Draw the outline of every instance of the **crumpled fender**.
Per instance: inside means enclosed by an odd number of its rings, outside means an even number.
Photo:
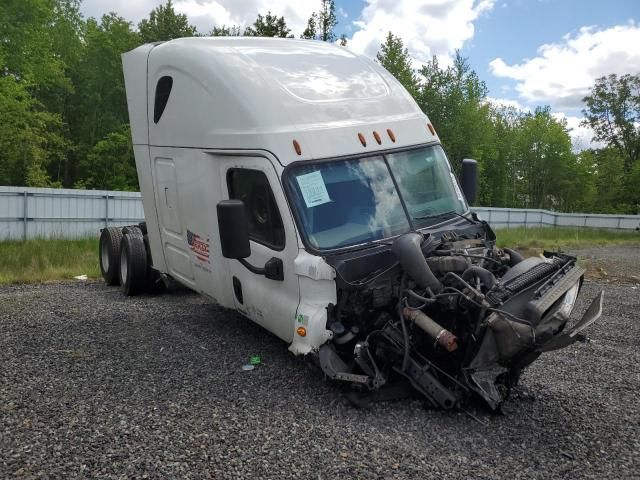
[[[536,348],[536,352],[546,352],[564,348],[574,343],[580,339],[579,333],[599,319],[602,314],[604,291],[601,291],[594,299],[589,307],[578,323],[572,328],[556,335],[542,345]]]

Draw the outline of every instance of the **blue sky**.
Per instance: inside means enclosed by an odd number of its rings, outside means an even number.
[[[609,73],[640,73],[640,0],[335,0],[338,11],[338,35],[344,33],[348,39],[348,49],[373,58],[388,30],[402,38],[417,66],[436,55],[443,66],[449,62],[456,49],[460,49],[489,89],[491,102],[531,110],[539,105],[550,105],[557,116],[565,119],[578,146],[588,146],[592,132],[580,125],[581,98],[586,94],[596,78]],[[186,14],[200,32],[209,32],[214,25],[250,25],[258,13],[272,12],[284,16],[296,37],[303,30],[310,14],[319,7],[319,0],[173,0],[176,10]],[[85,16],[99,16],[111,10],[136,23],[164,0],[83,0],[81,8]]]
[[[493,76],[489,63],[498,56],[508,64],[521,63],[524,59],[536,57],[536,51],[540,45],[561,42],[566,33],[576,35],[581,27],[596,26],[601,29],[627,24],[631,19],[640,21],[640,0],[608,0],[604,1],[588,0],[577,1],[573,0],[515,0],[501,3],[491,11],[479,18],[475,25],[476,31],[473,39],[465,44],[462,50],[482,79],[486,82],[491,96],[518,100],[517,92],[514,92],[515,80]],[[535,104],[520,100],[532,108]],[[567,109],[568,113],[578,113],[571,109]],[[640,43],[634,47],[640,51]]]

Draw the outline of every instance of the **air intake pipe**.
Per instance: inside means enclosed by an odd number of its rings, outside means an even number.
[[[434,292],[439,292],[442,288],[442,284],[435,276],[428,265],[421,248],[423,237],[420,233],[411,232],[403,235],[395,239],[392,245],[392,250],[398,259],[404,271],[422,288],[429,288]]]

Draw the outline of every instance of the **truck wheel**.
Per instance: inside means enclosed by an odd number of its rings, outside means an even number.
[[[102,276],[106,284],[112,286],[120,284],[119,274],[120,248],[122,237],[122,232],[120,228],[116,227],[110,227],[102,229],[99,244],[99,260]]]
[[[147,256],[143,238],[140,234],[128,233],[122,237],[121,245],[120,260],[119,264],[120,268],[120,282],[123,293],[128,296],[133,296],[146,290],[148,285],[148,281],[147,277],[148,273]]]

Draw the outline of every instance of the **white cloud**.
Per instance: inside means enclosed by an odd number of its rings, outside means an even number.
[[[497,58],[490,62],[490,69],[494,75],[513,79],[517,81],[516,90],[522,98],[531,103],[549,103],[553,108],[578,109],[582,107],[581,99],[589,92],[596,78],[613,73],[619,74],[640,72],[640,25],[632,22],[626,25],[621,25],[599,30],[595,27],[582,27],[576,35],[566,34],[560,43],[545,44],[538,48],[538,56],[532,59],[526,59],[520,64],[508,65],[502,58]]]
[[[86,18],[92,17],[100,19],[102,15],[110,12],[114,12],[130,21],[135,25],[142,19],[148,17],[150,11],[162,2],[159,0],[83,0],[80,6],[80,10]]]
[[[371,57],[375,56],[389,31],[401,38],[417,64],[428,62],[434,54],[446,64],[454,50],[462,47],[465,42],[474,36],[474,21],[483,13],[493,9],[494,0],[366,0],[366,5],[359,19],[353,22],[357,30],[349,41],[348,46],[352,51]]]
[[[486,101],[496,107],[510,108],[514,108],[520,111],[529,112],[530,108],[523,105],[517,101],[512,99],[501,98],[487,97]]]
[[[589,148],[601,148],[605,146],[605,144],[601,142],[593,141],[594,132],[590,127],[581,125],[581,123],[584,119],[580,117],[568,115],[562,112],[556,112],[551,115],[559,121],[565,120],[571,137],[573,150],[577,152]]]
[[[316,1],[269,0],[173,0],[174,7],[177,12],[187,14],[189,23],[196,26],[199,32],[206,33],[210,31],[213,26],[234,25],[245,27],[253,23],[258,13],[265,14],[270,11],[275,15],[284,16],[288,26],[297,37],[303,31],[312,12],[319,8]],[[162,4],[166,4],[166,0],[84,0],[81,5],[81,10],[85,17],[92,16],[98,18],[110,11],[114,11],[135,25],[143,18],[147,18],[151,10]]]
[[[273,15],[284,16],[288,26],[296,37],[300,35],[306,26],[309,17],[318,7],[317,2],[306,1],[276,0],[175,0],[175,9],[180,12],[186,14],[199,31],[206,33],[214,26],[228,25],[237,25],[245,27],[253,23],[259,13],[265,15],[269,10]]]
[[[352,51],[374,57],[389,31],[401,37],[411,53],[417,66],[431,59],[434,54],[445,64],[449,63],[452,52],[474,36],[474,22],[481,14],[494,8],[495,0],[367,0],[358,21],[348,22],[348,13],[339,6],[336,12],[344,32],[356,31],[347,43]],[[175,10],[188,16],[189,22],[197,27],[199,32],[206,33],[214,26],[229,25],[249,26],[254,21],[258,13],[266,14],[268,10],[279,16],[283,15],[296,38],[302,33],[311,14],[319,8],[318,0],[173,0]],[[114,11],[136,25],[142,18],[147,18],[150,11],[167,0],[82,0],[81,9],[86,17],[93,16],[98,18],[109,11]]]

